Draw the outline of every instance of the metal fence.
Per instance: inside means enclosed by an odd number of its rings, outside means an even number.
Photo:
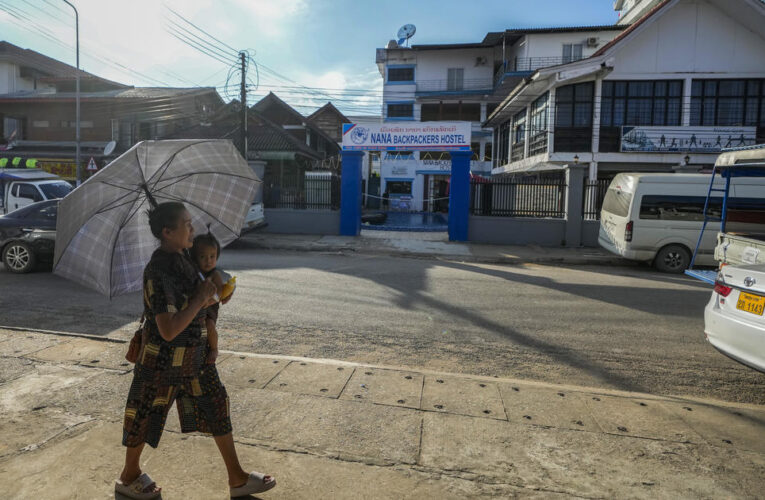
[[[603,202],[609,186],[611,179],[598,179],[595,181],[586,180],[584,184],[583,201],[583,216],[584,220],[599,220]]]
[[[514,178],[483,180],[471,180],[471,215],[514,217],[556,218],[565,218],[565,205],[567,184],[563,176],[543,178]]]
[[[264,188],[264,208],[280,208],[326,210],[340,210],[340,194],[341,190],[340,176],[330,172],[321,172],[306,172],[304,178],[299,178],[281,183],[269,183]]]

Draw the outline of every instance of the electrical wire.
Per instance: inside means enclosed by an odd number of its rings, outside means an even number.
[[[165,6],[170,12],[174,14],[180,19],[189,25],[206,35],[213,40],[222,46],[227,48],[233,52],[236,53],[240,52],[236,49],[218,39],[196,25],[181,15],[170,7],[165,4]]]

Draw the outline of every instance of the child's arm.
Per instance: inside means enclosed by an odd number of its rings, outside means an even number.
[[[207,364],[213,364],[217,358],[218,352],[218,336],[215,322],[212,318],[208,316],[205,321],[207,332],[207,340],[209,347],[209,353],[207,359]]]

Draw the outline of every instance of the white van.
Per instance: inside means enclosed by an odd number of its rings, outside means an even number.
[[[660,272],[681,273],[689,266],[692,253],[697,244],[703,221],[703,210],[712,175],[698,174],[619,173],[610,184],[602,206],[598,243],[611,252],[629,259],[652,263]],[[729,208],[743,209],[765,205],[765,178],[737,178],[732,181],[729,199]],[[704,266],[713,266],[717,264],[714,258],[717,234],[720,229],[720,222],[709,222],[706,229],[694,264]],[[710,201],[709,214],[719,218],[721,214],[721,197],[717,196]],[[735,231],[737,227],[742,230],[753,225],[734,222],[729,219],[728,230]],[[723,181],[718,179],[715,188],[724,188]]]

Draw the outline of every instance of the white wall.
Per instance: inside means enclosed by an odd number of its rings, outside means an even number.
[[[448,79],[447,68],[464,68],[464,77],[465,81],[484,79],[490,82],[493,78],[493,48],[484,49],[448,50],[439,50],[417,51],[417,60],[416,81],[444,80]],[[486,63],[480,66],[476,66],[476,60],[479,56],[486,58]]]
[[[563,33],[530,34],[525,37],[527,40],[527,46],[524,57],[561,57],[563,54],[562,49],[564,44],[583,44],[583,57],[588,57],[595,53],[598,49],[620,34],[620,30],[602,31]],[[590,37],[598,38],[599,42],[597,46],[593,47],[588,47],[586,41]]]
[[[15,89],[16,71],[16,66],[5,62],[0,62],[0,94],[10,93]]]
[[[0,94],[3,94],[35,89],[35,83],[33,79],[19,77],[19,66],[15,64],[7,62],[0,62]],[[54,86],[47,84],[38,84],[36,89],[46,89],[55,90]]]
[[[720,73],[719,77],[731,78],[739,75],[765,76],[765,38],[748,30],[729,14],[705,1],[686,0],[665,10],[657,20],[649,25],[614,52],[616,59],[614,72],[607,78],[615,79],[622,75],[634,75],[648,73],[658,74],[707,73]]]
[[[656,6],[661,0],[625,0],[620,11],[621,14],[618,21],[618,24],[629,24],[633,23],[641,17],[652,8]]]

